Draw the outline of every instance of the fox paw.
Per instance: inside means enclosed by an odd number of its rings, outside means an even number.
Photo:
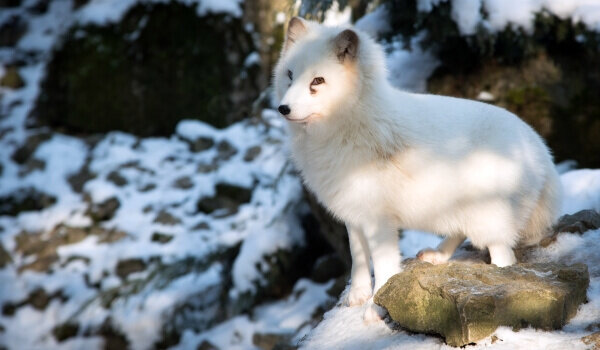
[[[359,306],[364,304],[372,295],[372,287],[362,286],[364,287],[351,287],[349,292],[347,296],[346,302],[348,306]]]
[[[373,303],[372,299],[368,304],[364,313],[363,319],[366,324],[370,324],[381,321],[384,317],[386,313],[385,309]]]
[[[446,263],[449,259],[449,256],[437,250],[429,248],[422,250],[418,252],[416,256],[419,260],[423,261],[428,262],[435,265],[440,264]]]

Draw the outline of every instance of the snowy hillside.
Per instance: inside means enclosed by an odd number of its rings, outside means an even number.
[[[365,325],[362,321],[363,307],[343,307],[338,297],[346,282],[342,272],[326,266],[325,278],[318,278],[314,270],[331,262],[331,250],[311,253],[312,232],[304,220],[309,211],[298,175],[288,158],[286,121],[267,105],[257,114],[220,130],[199,120],[181,119],[172,135],[164,137],[140,137],[120,131],[80,135],[33,123],[30,117],[54,46],[74,23],[101,25],[118,22],[137,3],[165,3],[160,0],[131,0],[49,1],[44,12],[35,10],[38,0],[23,0],[19,5],[0,9],[0,27],[17,16],[27,23],[25,32],[14,45],[0,46],[0,77],[15,69],[24,86],[0,86],[0,345],[0,350],[69,349],[249,349],[296,348],[401,349],[408,348],[433,349],[448,348],[438,337],[412,334],[383,323]],[[589,300],[562,331],[545,332],[528,329],[516,333],[506,327],[473,348],[512,349],[587,349],[581,338],[600,329],[600,230],[590,230],[581,235],[561,234],[555,244],[535,250],[530,261],[582,262],[590,266]],[[532,14],[544,9],[600,30],[600,5],[598,1],[578,1],[568,4],[550,0],[514,2],[484,1],[453,1],[453,17],[466,35],[477,25],[498,29],[507,25],[530,26]],[[433,54],[417,45],[418,35],[411,51],[398,40],[385,41],[390,79],[398,88],[426,93],[427,80],[439,63]],[[574,213],[582,209],[600,210],[600,170],[567,169],[561,177],[565,191],[564,213]],[[242,1],[178,0],[183,4],[195,7],[197,15],[218,14],[241,18]],[[420,249],[435,246],[441,239],[428,233],[405,231],[399,243],[405,258],[412,258]],[[356,26],[375,35],[390,30],[381,7],[360,19]],[[332,25],[349,21],[349,12],[329,11],[327,19]],[[418,1],[419,9],[426,12],[438,1]],[[494,14],[487,19],[480,18],[481,8]],[[255,52],[242,60],[250,62],[256,59]]]

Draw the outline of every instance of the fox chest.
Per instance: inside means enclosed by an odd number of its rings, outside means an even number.
[[[390,185],[387,179],[391,176],[385,168],[376,165],[363,163],[360,165],[350,160],[343,162],[333,159],[329,162],[318,163],[314,161],[303,164],[299,164],[304,181],[309,188],[326,207],[336,216],[347,222],[351,222],[357,218],[367,216],[380,217],[385,214],[389,206],[391,192],[385,189]]]

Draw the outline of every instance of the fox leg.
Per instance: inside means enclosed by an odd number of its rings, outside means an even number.
[[[441,264],[447,262],[451,257],[455,251],[464,241],[466,237],[462,235],[458,235],[452,236],[446,238],[440,243],[436,249],[428,248],[420,251],[417,255],[417,259],[428,262],[434,264]]]
[[[369,248],[362,230],[358,227],[346,224],[349,237],[349,244],[352,258],[351,279],[350,288],[346,302],[349,306],[355,306],[364,304],[372,295],[372,288],[370,268],[370,255]]]
[[[398,245],[398,240],[397,229],[390,225],[383,225],[379,224],[373,227],[365,227],[365,233],[371,254],[375,278],[374,287],[375,294],[387,281],[391,277],[401,271],[400,263],[401,261],[401,254]],[[373,303],[372,298],[368,303],[364,316],[364,321],[368,323],[380,320],[384,316],[385,312],[382,308]]]

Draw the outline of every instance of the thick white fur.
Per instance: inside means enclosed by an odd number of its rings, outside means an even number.
[[[400,254],[397,243],[397,228],[415,229],[432,232],[449,237],[436,250],[423,251],[419,258],[437,263],[447,261],[466,236],[476,247],[489,249],[492,263],[502,267],[516,262],[512,249],[516,244],[534,244],[542,238],[557,216],[560,197],[560,185],[550,152],[542,140],[531,128],[512,113],[488,104],[462,99],[433,95],[413,94],[397,90],[387,82],[383,49],[367,35],[358,31],[358,49],[356,57],[340,60],[336,53],[335,38],[344,28],[333,28],[302,20],[300,30],[295,31],[293,40],[287,42],[275,71],[275,90],[280,102],[290,107],[292,156],[307,186],[329,210],[347,225],[353,262],[348,300],[350,305],[362,304],[394,274],[400,271]],[[310,94],[310,83],[314,77],[323,77],[326,83],[313,87],[318,92]],[[375,274],[374,287],[371,283],[370,260]],[[288,79],[287,70],[293,71],[293,80]]]

